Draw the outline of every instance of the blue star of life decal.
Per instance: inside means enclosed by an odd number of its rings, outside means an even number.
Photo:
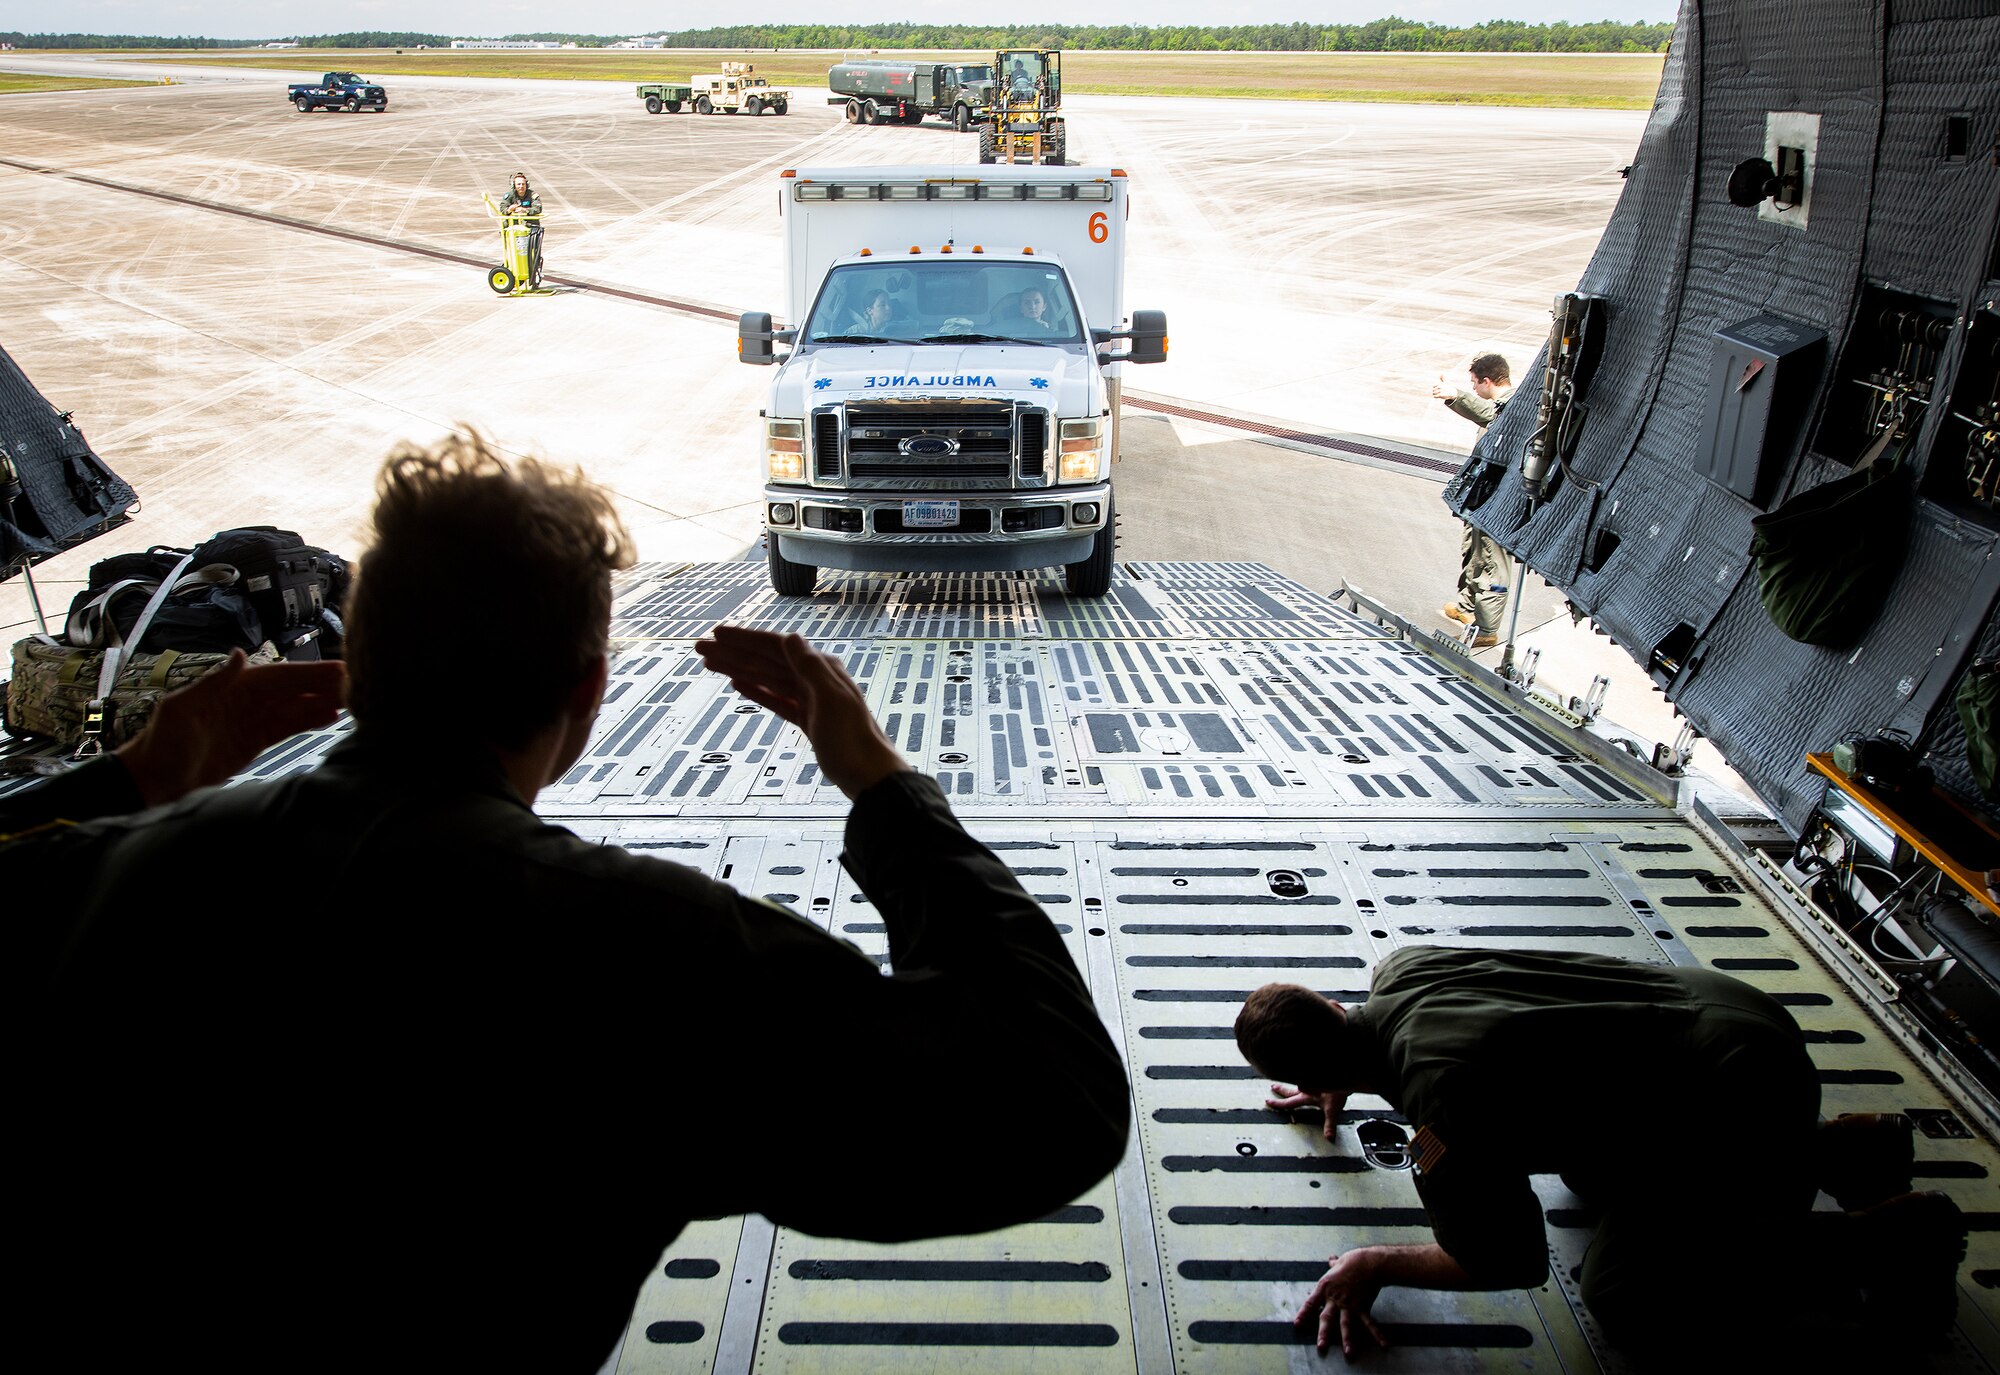
[[[1049,385],[1049,380],[1044,377],[1034,377],[1029,379],[1031,387],[1038,389],[1046,389]]]
[[[813,385],[815,390],[824,390],[829,388],[832,384],[832,379],[824,377],[814,379]]]

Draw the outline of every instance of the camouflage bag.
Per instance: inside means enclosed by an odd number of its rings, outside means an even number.
[[[106,649],[78,649],[36,636],[17,641],[12,648],[12,674],[5,686],[5,726],[11,734],[43,736],[71,746],[83,742],[93,700],[97,700]],[[118,665],[114,684],[105,698],[102,743],[108,747],[128,740],[146,725],[161,695],[189,684],[228,661],[228,653],[183,653],[171,650],[156,654],[129,655]],[[277,662],[280,656],[268,641],[248,658],[252,664]]]

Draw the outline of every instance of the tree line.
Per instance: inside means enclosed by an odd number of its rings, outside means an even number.
[[[1229,26],[1037,25],[1015,27],[897,23],[866,25],[745,25],[663,32],[668,47],[727,49],[887,49],[987,50],[1015,47],[1061,48],[1068,50],[1584,53],[1663,51],[1672,33],[1672,23],[1490,21],[1464,27],[1390,17],[1359,24],[1279,23]],[[0,39],[21,48],[251,48],[268,41],[121,35],[0,33]],[[451,36],[405,32],[363,31],[296,38],[302,46],[336,48],[448,47]],[[580,47],[603,47],[619,40],[619,36],[555,33],[507,34],[510,39],[576,43]]]

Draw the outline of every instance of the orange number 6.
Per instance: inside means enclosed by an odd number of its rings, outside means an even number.
[[[1089,237],[1091,242],[1101,244],[1107,241],[1109,232],[1106,212],[1101,211],[1091,214],[1088,224]]]

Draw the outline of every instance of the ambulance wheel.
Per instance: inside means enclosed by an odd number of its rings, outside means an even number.
[[[812,593],[816,584],[818,569],[812,565],[793,562],[782,555],[776,534],[766,531],[766,540],[770,581],[774,590],[781,596],[806,596]]]
[[[746,114],[754,117],[762,114],[763,104],[759,97],[751,96],[746,99],[743,108]]]
[[[299,113],[310,113],[313,107],[310,101],[306,97],[302,96],[295,101],[295,107]]]
[[[667,113],[680,113],[682,102],[678,100],[668,100],[664,103]]]
[[[954,107],[952,118],[953,126],[957,132],[965,132],[971,125],[971,112],[967,106],[960,104]]]
[[[1107,501],[1104,526],[1095,534],[1089,555],[1081,561],[1063,566],[1065,591],[1069,596],[1095,598],[1104,596],[1110,590],[1115,549],[1115,523],[1111,506]]]
[[[713,113],[713,105],[705,95],[696,98],[694,105],[694,113],[705,116]]]
[[[495,266],[489,270],[487,277],[488,285],[496,294],[505,295],[512,293],[517,284],[517,280],[512,272],[504,266]]]
[[[994,164],[997,160],[998,153],[996,136],[991,125],[983,125],[980,130],[978,159],[981,164]]]
[[[646,111],[649,115],[657,115],[661,113],[664,107],[662,100],[657,95],[648,95],[644,103]]]

